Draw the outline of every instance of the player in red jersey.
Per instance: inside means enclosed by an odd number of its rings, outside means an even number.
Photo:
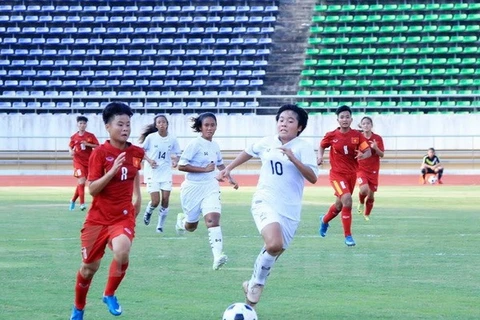
[[[78,131],[70,137],[69,148],[70,155],[74,156],[73,157],[74,177],[76,177],[78,182],[73,196],[70,202],[69,211],[74,210],[77,198],[80,198],[80,208],[82,211],[86,209],[85,202],[85,184],[88,173],[88,166],[89,158],[94,148],[98,146],[99,142],[94,134],[86,131],[88,118],[84,116],[77,116],[77,123]]]
[[[129,253],[135,233],[135,221],[141,206],[141,200],[139,172],[144,154],[144,150],[127,142],[131,132],[130,119],[133,113],[129,106],[120,102],[112,102],[107,105],[103,111],[103,119],[110,138],[105,143],[94,149],[89,162],[89,191],[93,198],[93,202],[87,214],[81,233],[81,246],[82,262],[76,278],[74,306],[70,320],[83,320],[87,294],[92,280],[99,267],[107,245],[113,252],[113,259],[110,265],[107,282],[104,292],[103,300],[111,314],[117,316],[121,314],[122,310],[116,298],[115,293],[125,275],[129,262]]]
[[[345,244],[348,246],[354,246],[355,242],[351,234],[351,227],[352,195],[355,186],[358,161],[367,158],[371,155],[371,151],[366,139],[361,132],[351,129],[352,117],[352,113],[350,107],[343,105],[336,110],[337,120],[340,126],[336,130],[326,133],[320,144],[317,160],[318,165],[322,165],[325,149],[330,147],[330,152],[329,156],[331,167],[329,176],[331,184],[335,192],[336,199],[335,203],[331,206],[326,214],[320,217],[320,225],[319,232],[322,237],[325,237],[329,225],[329,221],[333,219],[341,212],[341,215],[345,238]]]
[[[384,144],[381,136],[372,132],[373,120],[369,117],[363,117],[360,123],[364,135],[370,147],[372,153],[371,157],[365,159],[359,162],[359,167],[357,173],[357,180],[360,189],[359,194],[359,204],[357,209],[358,213],[363,215],[365,220],[369,222],[369,217],[373,207],[374,201],[374,193],[377,191],[380,166],[380,160],[384,155]]]

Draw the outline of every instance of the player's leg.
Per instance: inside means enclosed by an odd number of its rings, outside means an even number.
[[[352,196],[355,186],[356,180],[356,176],[346,177],[340,184],[342,186],[342,190],[343,194],[339,197],[342,204],[341,216],[345,239],[345,244],[348,246],[355,246],[355,242],[352,236],[351,230],[352,218],[352,202],[353,204]]]
[[[150,195],[150,200],[147,205],[145,210],[143,219],[145,225],[149,225],[150,224],[151,216],[159,204],[160,202],[160,191],[159,184],[155,182],[148,182],[147,185],[147,191]]]
[[[220,223],[221,213],[221,209],[220,192],[216,190],[211,193],[207,195],[204,199],[201,204],[201,211],[204,218],[205,224],[207,228],[209,240],[213,256],[213,269],[218,270],[227,262],[228,258],[223,251],[223,236],[222,229]]]
[[[365,215],[365,200],[367,197],[369,193],[368,181],[367,180],[364,175],[359,175],[357,179],[357,181],[359,185],[359,195],[358,193],[359,199],[359,203],[357,209],[357,213],[361,215]]]
[[[81,175],[81,169],[77,168],[76,164],[74,162],[74,170],[73,175],[77,180],[77,185],[76,183],[74,194],[70,201],[69,208],[70,211],[73,211],[75,207],[75,203],[79,196],[78,190],[79,188],[78,179]]]
[[[329,226],[329,222],[335,218],[339,214],[342,209],[342,204],[339,198],[344,191],[342,189],[342,183],[337,180],[331,178],[330,183],[334,190],[334,193],[336,197],[335,203],[330,206],[326,214],[320,217],[320,223],[319,232],[320,236],[325,237]]]
[[[162,184],[161,189],[161,204],[159,212],[158,221],[156,230],[161,233],[164,229],[164,225],[169,212],[169,201],[171,190],[171,181],[168,185]]]
[[[437,173],[438,179],[438,183],[441,184],[443,184],[442,180],[441,180],[443,175],[443,171],[444,171],[443,167],[439,167],[435,170]]]
[[[77,273],[75,287],[75,296],[71,319],[76,320],[82,320],[87,297],[91,282],[95,274],[99,268],[102,257],[103,257],[108,236],[103,227],[99,226],[85,225],[81,232],[82,260],[81,266]]]
[[[107,281],[104,292],[103,301],[107,306],[109,311],[112,315],[118,316],[122,313],[122,309],[117,300],[115,293],[125,276],[129,263],[129,255],[134,235],[134,228],[130,225],[119,224],[114,226],[109,227],[110,232],[111,246],[113,254],[113,258],[109,268],[109,271]]]
[[[86,176],[86,172],[84,171],[82,171],[82,177],[78,178],[78,184],[77,188],[79,197],[80,206],[80,210],[84,211],[85,209],[86,211],[85,198],[85,190]]]

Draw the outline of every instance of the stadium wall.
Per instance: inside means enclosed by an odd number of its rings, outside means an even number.
[[[380,114],[371,116],[374,122],[374,131],[385,137],[386,148],[390,150],[424,150],[432,146],[440,150],[461,150],[480,149],[480,130],[478,126],[480,122],[480,114],[453,114],[449,115],[435,114],[415,114],[405,115]],[[67,150],[69,136],[77,131],[75,114],[0,114],[0,150],[8,151],[37,150]],[[237,115],[217,114],[218,126],[216,136],[222,150],[238,150],[243,148],[259,137],[276,133],[274,116]],[[325,132],[332,130],[337,126],[336,117],[332,115],[315,114],[310,116],[308,126],[302,135],[316,146]],[[193,115],[177,114],[167,115],[170,123],[170,132],[179,137],[180,143],[184,146],[189,139],[198,135],[191,130],[189,118]],[[135,142],[143,127],[153,121],[154,114],[135,114],[132,119],[132,142]],[[97,114],[86,114],[89,119],[88,130],[103,139],[106,135],[101,115]],[[364,115],[360,114],[354,115],[354,120],[352,126],[356,126]]]

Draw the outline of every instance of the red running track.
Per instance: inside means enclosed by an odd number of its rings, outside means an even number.
[[[57,186],[56,187],[74,186],[77,180],[72,176],[54,175],[50,176],[46,175],[0,175],[0,187],[28,186],[47,187]],[[381,175],[379,184],[382,186],[410,186],[419,185],[419,175]],[[447,175],[442,179],[445,185],[480,185],[480,175]],[[235,178],[241,186],[255,186],[257,182],[258,176],[256,175],[234,175]],[[329,186],[328,176],[321,175],[315,185],[318,186]],[[174,185],[179,186],[183,179],[183,175],[174,175]],[[226,183],[222,183],[222,185],[229,185]],[[312,186],[309,182],[306,184]]]

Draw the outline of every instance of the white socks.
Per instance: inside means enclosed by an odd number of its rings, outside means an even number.
[[[217,259],[223,252],[223,238],[222,231],[220,226],[209,228],[208,229],[208,234],[209,240],[214,258],[215,259]]]
[[[169,210],[168,208],[160,207],[159,216],[158,225],[157,223],[157,228],[161,228],[163,229]]]
[[[254,268],[251,280],[250,281],[250,285],[254,284],[265,285],[266,280],[276,260],[276,256],[271,256],[263,247],[262,250],[258,256],[254,265]]]
[[[151,206],[151,201],[149,201],[147,207],[146,206],[146,211],[148,214],[152,214],[152,213],[154,210],[156,208]]]

